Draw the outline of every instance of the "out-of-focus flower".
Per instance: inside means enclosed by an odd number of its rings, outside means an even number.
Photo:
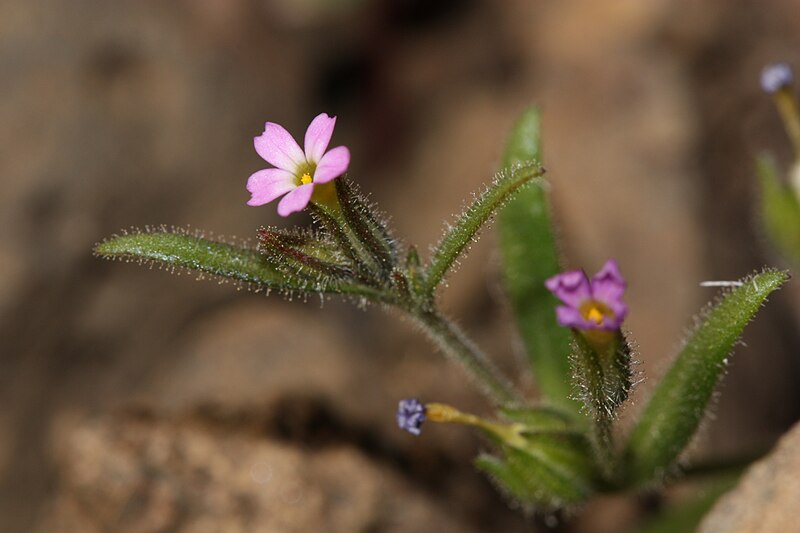
[[[791,67],[785,63],[778,63],[765,66],[761,74],[761,86],[764,91],[771,94],[789,86],[793,83],[793,73]]]
[[[426,408],[418,399],[404,399],[399,402],[396,417],[397,423],[399,427],[415,435],[421,435],[421,427],[426,418]]]
[[[591,280],[587,276],[582,270],[571,271],[559,274],[548,279],[544,285],[564,303],[556,309],[558,323],[563,326],[584,330],[617,331],[628,312],[627,305],[621,300],[627,284],[621,275],[616,261],[610,259]]]
[[[310,201],[315,185],[327,183],[340,176],[346,171],[350,161],[350,153],[348,147],[340,146],[327,150],[335,126],[336,118],[323,113],[314,118],[306,130],[303,150],[285,128],[272,122],[266,122],[263,134],[254,138],[254,145],[257,152],[262,158],[275,167],[257,171],[248,178],[247,189],[252,195],[247,205],[256,206],[264,205],[285,194],[278,205],[278,214],[284,217],[304,209]]]

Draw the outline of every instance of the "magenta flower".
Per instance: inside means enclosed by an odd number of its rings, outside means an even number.
[[[565,304],[558,307],[556,311],[558,323],[563,326],[586,330],[614,331],[618,330],[628,311],[627,306],[622,300],[626,285],[615,260],[608,260],[598,273],[590,280],[582,270],[561,273],[546,280],[545,286]]]
[[[262,158],[275,167],[257,171],[248,178],[247,189],[252,195],[247,204],[253,206],[264,205],[285,194],[278,205],[278,214],[284,217],[304,209],[310,201],[315,185],[327,183],[343,174],[347,169],[350,159],[349,149],[343,145],[327,150],[335,126],[336,118],[323,113],[313,119],[305,132],[304,151],[284,127],[267,121],[263,134],[254,138],[254,145],[257,152]]]

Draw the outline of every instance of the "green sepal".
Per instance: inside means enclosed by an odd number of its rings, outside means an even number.
[[[142,231],[134,230],[130,233],[113,236],[97,244],[93,250],[96,255],[103,258],[136,261],[147,264],[159,264],[169,268],[186,269],[241,283],[255,290],[273,290],[308,293],[306,282],[283,272],[264,255],[244,244],[235,244],[204,238],[200,234],[178,229],[171,231],[160,228],[155,231]],[[375,298],[381,296],[371,288],[358,285],[332,283],[319,286],[314,292],[345,294]]]
[[[769,238],[782,255],[796,265],[800,265],[800,202],[795,192],[789,187],[783,184],[780,178],[774,160],[768,156],[761,156],[756,161],[761,193],[761,217],[763,226]]]
[[[573,381],[578,389],[578,398],[583,402],[585,411],[589,416],[591,428],[589,435],[595,459],[607,481],[617,483],[619,458],[616,452],[613,436],[613,428],[617,409],[627,398],[632,384],[631,351],[627,341],[620,330],[610,332],[594,330],[585,331],[575,329],[573,333],[574,341],[570,359],[573,375]]]
[[[580,434],[544,433],[525,436],[527,443],[524,448],[500,444],[501,458],[488,454],[481,454],[475,461],[476,467],[488,474],[501,490],[520,505],[542,512],[549,512],[578,505],[586,501],[594,491],[593,486],[596,478],[587,443]]]
[[[270,264],[286,276],[305,282],[305,289],[316,292],[322,287],[342,283],[355,284],[359,282],[354,278],[351,266],[346,256],[340,252],[334,243],[313,230],[305,229],[281,230],[283,229],[262,227],[258,229],[259,251],[266,256]]]
[[[596,419],[603,417],[612,419],[616,410],[627,398],[632,385],[631,352],[629,344],[620,330],[609,332],[592,330],[588,331],[573,330],[573,350],[570,356],[573,375],[573,382],[577,384],[579,391],[578,396],[583,401],[585,409]]]
[[[337,249],[349,259],[355,277],[363,281],[368,281],[372,279],[370,257],[366,256],[353,235],[342,221],[340,212],[336,209],[311,203],[306,207],[314,222],[336,245]]]
[[[346,228],[350,230],[362,249],[368,257],[377,275],[383,279],[388,280],[397,266],[397,243],[377,209],[362,197],[353,182],[345,177],[335,180],[335,188],[337,197]]]
[[[628,479],[631,484],[644,485],[658,482],[669,472],[698,427],[717,383],[725,370],[730,352],[744,329],[771,293],[779,288],[789,277],[788,272],[769,269],[742,279],[740,286],[727,290],[715,305],[708,307],[696,321],[697,325],[674,362],[655,390],[633,430],[626,447],[626,459],[629,466]]]
[[[580,406],[572,397],[569,361],[570,334],[568,329],[558,326],[554,312],[559,302],[545,287],[545,280],[559,273],[561,269],[558,250],[552,224],[548,193],[545,187],[528,187],[521,191],[500,211],[498,226],[504,284],[535,382],[545,401],[578,414]],[[526,161],[542,160],[541,143],[540,112],[536,107],[531,107],[522,114],[514,126],[508,139],[502,163],[506,167]]]
[[[535,183],[537,188],[541,187],[541,181],[536,179],[543,175],[544,170],[535,160],[513,165],[498,172],[488,187],[482,192],[476,195],[473,201],[453,223],[448,225],[444,235],[435,247],[426,271],[426,294],[432,294],[460,257],[476,239],[479,231],[485,223],[517,193],[527,185]]]

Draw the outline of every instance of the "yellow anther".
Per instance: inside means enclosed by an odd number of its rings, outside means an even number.
[[[615,315],[611,309],[602,302],[591,299],[586,301],[581,305],[580,310],[582,317],[588,321],[600,326],[603,322],[605,318],[613,319]]]
[[[300,181],[302,185],[304,185],[312,183],[312,178],[310,174],[309,173],[305,173],[301,176]]]

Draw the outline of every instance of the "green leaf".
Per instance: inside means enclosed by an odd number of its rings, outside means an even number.
[[[563,496],[559,496],[561,491],[551,489],[544,483],[535,483],[541,479],[533,478],[534,485],[527,481],[527,477],[523,473],[511,468],[505,461],[493,455],[486,453],[481,453],[474,461],[476,468],[486,473],[500,490],[519,503],[526,502],[530,505],[545,507],[553,506],[555,500],[564,500]]]
[[[558,326],[555,319],[555,311],[558,301],[544,286],[545,280],[561,271],[558,251],[553,231],[547,191],[542,187],[529,187],[523,190],[504,207],[499,214],[499,240],[505,286],[535,380],[545,400],[557,406],[564,407],[577,414],[580,405],[572,399],[569,361],[571,336],[569,329]],[[515,125],[507,142],[503,163],[507,167],[524,161],[541,160],[540,131],[540,114],[537,108],[531,107],[523,113]]]
[[[480,229],[515,193],[541,176],[544,171],[536,162],[529,162],[514,165],[499,172],[486,190],[476,196],[471,205],[449,226],[441,240],[435,248],[426,273],[426,294],[432,294],[458,259],[475,240]]]
[[[504,459],[488,454],[481,454],[475,461],[475,466],[488,474],[502,491],[522,505],[534,508],[539,511],[551,511],[576,505],[586,501],[593,491],[594,472],[585,441],[580,435],[566,435],[545,434],[526,437],[529,444],[523,449],[502,444],[501,448]]]
[[[499,408],[500,414],[507,420],[521,424],[526,427],[526,431],[564,431],[572,429],[572,417],[571,413],[566,413],[559,410],[547,407],[536,407],[532,408],[526,407],[504,406]]]
[[[757,159],[757,170],[761,191],[761,211],[762,223],[767,234],[774,245],[786,258],[796,265],[800,265],[800,202],[793,190],[782,183],[778,175],[778,171],[772,157],[762,156]]]
[[[648,484],[661,479],[670,469],[697,429],[713,391],[726,366],[728,356],[743,330],[770,294],[788,280],[788,272],[769,269],[743,279],[740,286],[730,290],[701,316],[694,331],[654,393],[630,436],[626,455],[629,462],[629,477],[631,482],[638,485]]]
[[[306,281],[288,276],[280,271],[266,256],[251,248],[207,239],[187,232],[179,230],[175,232],[160,231],[150,232],[138,232],[113,236],[94,247],[95,254],[102,258],[130,260],[192,270],[222,278],[242,282],[258,290],[267,289],[308,292]],[[349,294],[375,298],[379,296],[370,288],[352,284],[331,283],[319,287],[317,292]]]

